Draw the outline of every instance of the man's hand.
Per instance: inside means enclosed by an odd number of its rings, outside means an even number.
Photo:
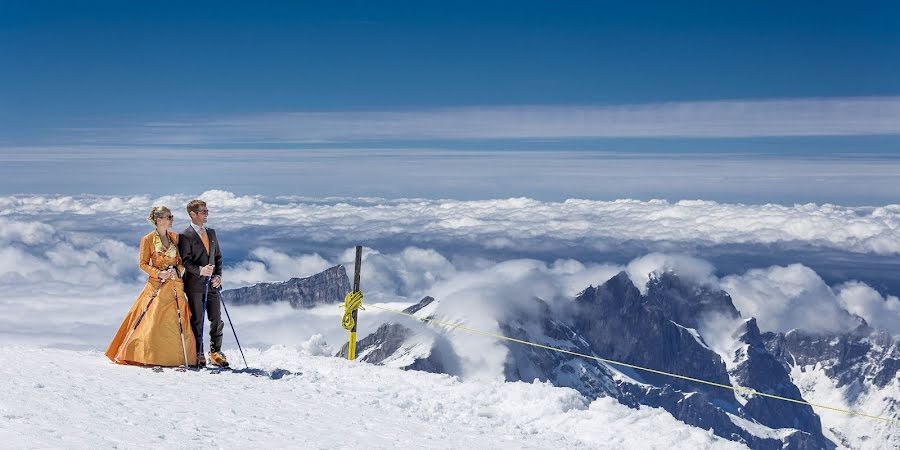
[[[221,277],[217,275],[213,277],[211,281],[212,286],[217,289],[221,286]]]
[[[210,264],[209,265],[203,266],[200,271],[200,275],[203,276],[208,277],[212,276],[214,268],[214,265]]]

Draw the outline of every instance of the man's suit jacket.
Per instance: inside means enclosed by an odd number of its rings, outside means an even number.
[[[210,228],[206,228],[210,249],[208,253],[200,236],[192,226],[188,226],[179,236],[178,248],[185,271],[183,280],[186,293],[203,293],[207,278],[200,275],[200,267],[210,264],[210,253],[213,253],[215,266],[213,274],[221,276],[222,270],[222,258],[215,230]]]

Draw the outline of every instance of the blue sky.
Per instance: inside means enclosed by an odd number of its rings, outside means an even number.
[[[378,161],[369,171],[399,182],[383,195],[473,198],[522,195],[538,198],[708,198],[720,201],[886,203],[894,194],[883,187],[896,177],[900,132],[900,8],[894,2],[690,2],[380,2],[175,2],[7,1],[0,4],[0,154],[0,160],[17,178],[0,182],[0,192],[132,192],[126,182],[139,174],[124,171],[115,182],[93,175],[92,166],[113,164],[127,156],[178,155],[177,149],[199,147],[219,151],[217,160],[254,159],[262,148],[287,151],[284,161],[308,165],[313,151],[355,149]],[[801,177],[769,188],[720,189],[708,183],[664,190],[624,182],[617,189],[583,188],[590,179],[573,176],[574,189],[558,184],[549,190],[510,182],[530,173],[545,178],[559,176],[526,167],[508,174],[464,179],[465,190],[437,188],[394,172],[372,149],[403,153],[430,170],[428,151],[546,152],[586,152],[602,165],[604,155],[702,153],[718,161],[740,155],[728,164],[763,172],[742,184],[764,183],[771,168],[785,166],[770,156],[867,159],[871,164],[840,176],[854,183],[811,188],[805,179],[828,180],[834,171],[813,163],[793,171]],[[252,172],[244,179],[213,176],[177,180],[188,189],[225,188],[237,192],[286,194],[304,190],[326,195],[366,195],[370,191],[323,188],[322,184],[269,182],[264,172]],[[326,174],[341,171],[342,164],[321,167]],[[684,184],[691,174],[670,172]],[[880,180],[874,190],[865,188],[871,178]],[[68,153],[65,164],[56,155]]]
[[[298,111],[388,110],[480,105],[591,105],[734,99],[879,96],[900,96],[900,8],[895,3],[799,2],[697,2],[684,5],[667,2],[453,2],[269,2],[265,5],[242,2],[84,2],[6,1],[0,8],[0,56],[6,63],[0,72],[3,130],[28,140],[39,138],[43,126],[106,125],[198,115]]]

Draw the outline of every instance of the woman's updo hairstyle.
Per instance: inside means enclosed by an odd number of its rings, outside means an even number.
[[[154,206],[151,210],[147,221],[155,227],[157,225],[156,222],[157,219],[165,217],[172,215],[170,209],[165,206]]]

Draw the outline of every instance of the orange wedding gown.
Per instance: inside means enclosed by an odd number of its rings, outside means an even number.
[[[195,339],[190,326],[191,313],[184,292],[183,281],[179,278],[166,280],[161,286],[143,318],[133,333],[128,337],[141,313],[160,284],[159,273],[173,265],[180,275],[183,270],[177,248],[178,237],[177,233],[169,232],[170,246],[164,249],[159,235],[155,230],[142,238],[140,246],[140,268],[149,275],[147,283],[127,314],[106,352],[107,357],[114,362],[121,364],[161,366],[184,366],[186,350],[188,365],[196,365],[196,357]],[[181,314],[181,321],[184,337],[184,351],[183,349],[178,315],[176,309],[176,297]]]

